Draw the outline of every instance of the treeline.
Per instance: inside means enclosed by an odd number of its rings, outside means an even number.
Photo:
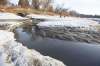
[[[73,10],[68,10],[70,9],[63,8],[60,6],[59,5],[55,8],[53,8],[53,4],[52,6],[53,0],[19,0],[17,5],[9,2],[11,1],[9,0],[0,0],[0,4],[1,8],[0,9],[3,7],[1,6],[5,7],[3,6],[7,6],[11,8],[12,7],[17,8],[15,7],[21,8],[25,8],[25,9],[29,8],[39,10],[50,12],[52,12],[54,14],[59,14],[61,16],[67,16],[80,17],[85,18],[83,17],[90,18],[100,18],[100,15],[89,15],[81,14]],[[7,8],[7,10],[8,10],[8,9]],[[49,14],[50,14],[50,13],[49,12]]]
[[[12,3],[10,3],[10,0],[0,0],[0,6],[15,6],[25,8],[31,8],[38,9],[42,8],[40,9],[52,8],[51,4],[52,2],[52,0],[19,0],[17,5],[16,5]]]
[[[69,11],[69,13],[71,16],[84,18],[100,18],[100,15],[91,15],[81,14],[73,10],[71,11]]]
[[[8,1],[6,0],[0,0],[0,6],[2,6],[7,5]]]

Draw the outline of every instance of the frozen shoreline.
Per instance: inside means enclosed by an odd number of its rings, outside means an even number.
[[[96,27],[100,24],[97,22],[86,18],[82,18],[68,17],[62,18],[54,17],[54,16],[50,18],[49,17],[51,16],[45,17],[47,16],[41,16],[40,15],[36,16],[40,19],[42,18],[43,19],[48,19],[45,21],[43,21],[37,24],[38,27],[36,28],[40,30],[38,31],[41,36],[46,37],[54,38],[63,40],[74,41],[85,42],[90,43],[95,42],[93,43],[97,42],[95,43],[100,43],[100,38],[99,40],[100,36],[99,32],[100,32],[98,28]],[[33,18],[36,17],[34,14]],[[58,20],[57,20],[55,18],[60,19]],[[52,20],[53,19],[55,19],[56,20]]]
[[[24,20],[28,19],[28,18],[17,16],[16,14],[4,12],[0,12],[0,20]]]
[[[100,38],[100,34],[96,33],[93,33],[91,31],[89,35],[88,33],[90,32],[85,33],[87,32],[83,31],[86,30],[86,31],[92,29],[90,30],[95,30],[94,26],[98,25],[99,24],[95,21],[85,19],[77,18],[68,17],[64,18],[60,18],[57,16],[52,16],[54,17],[48,16],[44,16],[44,17],[40,15],[42,17],[39,17],[39,14],[38,16],[34,16],[35,18],[39,18],[40,20],[40,18],[48,20],[52,20],[50,21],[40,22],[38,25],[43,36],[47,37],[56,38],[67,40],[74,40],[78,39],[80,41],[90,42],[93,41],[100,43],[99,38]],[[62,63],[64,62],[59,61],[48,56],[44,56],[40,54],[40,53],[34,50],[29,49],[23,46],[22,45],[22,44],[15,41],[17,39],[14,39],[14,34],[11,32],[4,31],[0,30],[0,65],[3,66],[18,66],[16,65],[21,66],[39,66],[37,65],[44,66],[67,66]],[[20,23],[16,22],[0,22],[1,27],[4,26],[8,27],[6,26],[8,25],[13,26],[20,25]],[[4,17],[2,17],[5,21],[5,14]],[[81,31],[78,29],[80,29],[84,29]],[[19,16],[18,19],[20,19]],[[17,18],[12,18],[15,19]],[[78,28],[77,30],[75,29]],[[52,21],[54,22],[51,22]],[[74,29],[76,30],[73,30]],[[96,38],[98,39],[95,39]]]
[[[58,60],[52,58],[48,56],[44,56],[35,50],[33,49],[28,49],[28,48],[23,46],[21,43],[17,42],[15,38],[14,37],[14,33],[10,32],[7,32],[10,30],[15,28],[13,27],[16,27],[22,24],[24,22],[13,21],[11,20],[22,20],[26,18],[23,18],[19,16],[15,15],[11,13],[0,13],[0,21],[1,19],[0,24],[0,66],[66,66],[64,63]],[[8,21],[6,20],[10,20],[12,21]],[[5,21],[2,21],[3,20]]]
[[[27,18],[18,16],[16,14],[10,13],[4,13],[0,12],[0,29],[2,30],[6,30],[10,31],[11,29],[11,31],[17,27],[23,24],[30,19]]]
[[[32,49],[33,50],[26,48],[28,47],[24,47],[22,44],[15,41],[17,39],[14,38],[14,34],[11,32],[0,30],[0,65],[3,66],[39,66],[37,65],[42,66],[67,66],[62,63],[64,62],[59,61],[48,56],[44,56],[42,55],[38,52]]]

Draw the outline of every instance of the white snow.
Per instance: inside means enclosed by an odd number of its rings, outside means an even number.
[[[48,56],[44,56],[42,55],[38,52],[34,50],[30,49],[29,50],[26,46],[25,48],[21,43],[16,42],[14,38],[14,34],[12,32],[8,32],[6,31],[0,30],[0,66],[67,66],[62,63],[64,62],[59,61]]]
[[[30,18],[35,18],[35,19],[44,19],[44,20],[66,20],[67,19],[67,20],[69,19],[69,20],[72,19],[72,17],[66,17],[66,19],[65,18],[61,18],[59,16],[50,16],[50,15],[37,15],[37,14],[30,14],[30,15],[27,15],[27,17],[30,17]],[[67,19],[67,18],[69,18]]]
[[[24,18],[16,15],[12,13],[10,13],[0,12],[0,20],[4,20],[5,18],[5,20],[9,19],[7,20],[11,19],[20,20],[26,19],[28,18]]]
[[[72,20],[70,21],[75,20],[80,20],[78,19],[82,20],[80,19],[85,20],[89,20],[93,21],[91,20],[92,18],[87,18],[74,17],[67,17],[69,16],[63,17],[64,16],[60,17],[59,15],[52,16],[48,15],[40,15],[34,14],[30,14],[26,16],[30,18],[41,19],[47,20],[50,21],[48,20],[52,21],[50,20],[57,21],[58,20],[63,21],[61,20],[65,21]],[[93,18],[94,19],[95,19],[97,18]]]
[[[11,22],[0,22],[0,25],[14,25],[18,23],[19,22],[14,21],[16,22],[9,21]]]
[[[63,21],[65,20],[61,20],[57,21],[59,20],[55,21],[47,21],[41,22],[38,24],[36,25],[40,26],[51,27],[65,27],[63,26],[70,27],[89,27],[97,25],[98,23],[94,21],[90,20],[77,18],[78,19],[67,20]]]
[[[19,26],[23,24],[23,22],[19,22],[15,21],[16,22],[9,21],[7,22],[0,22],[0,27],[1,25],[0,29],[6,30],[10,31],[8,30],[12,30]]]
[[[14,27],[15,26],[17,26],[21,24],[22,23],[24,22],[22,21],[29,19],[27,18],[21,17],[16,15],[12,13],[10,13],[0,12],[0,27],[1,25],[3,29],[4,27],[8,29],[10,29]],[[17,20],[18,20],[18,21],[17,22]]]
[[[21,17],[16,15],[12,13],[2,12],[0,12],[0,26],[2,26],[2,28],[5,28],[10,30],[12,28],[13,30],[13,26],[15,29],[15,27],[20,25],[24,22],[26,22],[24,21],[29,19],[27,18]]]
[[[87,18],[83,18],[71,17],[62,17],[60,18],[59,16],[55,16],[43,15],[42,15],[31,14],[27,16],[32,18],[39,19],[43,19],[47,21],[41,22],[38,24],[37,23],[38,26],[49,27],[78,27],[83,28],[90,29],[94,30],[94,26],[98,25],[98,22],[92,20]]]
[[[9,41],[13,41],[12,40],[14,41],[14,36],[13,38],[14,34],[12,32],[8,32],[6,31],[0,30],[0,45],[5,43]]]
[[[60,20],[66,21],[67,20],[72,20],[73,18],[73,20],[77,18],[73,17],[63,17],[59,18],[61,17],[56,15],[54,16],[46,15],[42,15],[30,14],[31,15],[27,15],[27,17],[39,19],[50,20],[50,21],[53,20],[53,21]]]

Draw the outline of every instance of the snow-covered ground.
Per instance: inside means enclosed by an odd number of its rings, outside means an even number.
[[[40,27],[72,27],[79,28],[87,30],[96,30],[96,27],[94,26],[98,25],[98,22],[86,19],[76,18],[78,19],[67,20],[63,21],[65,20],[61,20],[57,21],[59,20],[55,21],[47,21],[41,22],[38,24],[36,24]]]
[[[74,20],[79,20],[77,19],[84,20],[91,20],[92,22],[92,19],[99,20],[100,20],[99,18],[86,18],[74,17],[70,17],[72,16],[68,17],[69,16],[64,17],[63,16],[61,17],[57,15],[53,16],[47,15],[40,15],[34,14],[30,14],[28,15],[27,16],[27,17],[32,18],[39,19],[50,20],[51,22],[51,20],[55,21],[58,20],[62,21],[63,19],[63,21]]]
[[[99,22],[100,25],[100,18],[87,18],[98,22]]]
[[[55,21],[56,20],[70,20],[75,19],[77,18],[69,17],[64,17],[60,18],[59,16],[55,16],[45,15],[41,15],[33,14],[29,14],[31,15],[27,15],[27,17],[32,18],[39,19],[48,20],[52,21],[51,20]]]
[[[8,30],[8,31],[12,30],[21,25],[25,23],[22,22],[0,22],[0,29],[3,30]]]
[[[24,18],[16,15],[12,13],[10,13],[0,12],[0,20],[24,20],[28,18]]]
[[[99,23],[90,19],[84,18],[70,17],[62,17],[60,18],[59,16],[55,16],[43,15],[42,15],[31,14],[27,16],[32,18],[39,19],[43,19],[47,21],[41,22],[38,24],[37,23],[38,26],[51,27],[79,27],[82,28],[80,27],[84,28],[91,29],[91,27],[93,27],[99,24]]]
[[[20,23],[17,22],[0,22],[0,25],[16,25]]]
[[[10,13],[0,12],[0,29],[1,29],[5,28],[10,30],[10,28],[13,29],[11,28],[15,28],[15,27],[20,25],[24,22],[26,22],[24,21],[29,19],[27,18],[26,18],[16,15],[12,13]]]
[[[14,34],[11,32],[0,30],[0,66],[67,66],[62,63],[64,62],[59,61],[48,56],[44,56],[42,55],[38,52],[34,50],[30,49],[29,50],[26,46],[25,48],[21,43],[16,42],[14,38]]]
[[[64,20],[60,21],[49,21],[41,22],[37,25],[41,26],[50,27],[55,27],[59,26],[64,27],[62,26],[75,27],[87,27],[95,25],[99,24],[98,23],[93,21],[82,19],[84,20],[78,19],[77,20],[73,20],[63,21]]]

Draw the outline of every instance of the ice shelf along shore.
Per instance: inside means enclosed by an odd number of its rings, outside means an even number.
[[[65,65],[64,64],[64,63],[58,60],[52,58],[48,56],[44,56],[38,52],[33,49],[29,49],[26,47],[25,47],[20,43],[16,42],[16,38],[15,40],[14,35],[12,32],[10,32],[2,30],[0,30],[0,66],[67,66]]]
[[[67,20],[61,20],[57,21],[59,20],[55,21],[47,21],[41,22],[38,24],[36,24],[40,27],[67,27],[65,28],[69,27],[73,27],[87,30],[97,30],[95,28],[98,24],[98,22],[86,19],[82,18],[84,19],[80,18],[75,18],[77,19],[73,18],[75,19],[71,18],[73,19],[67,19],[69,20],[65,19]]]
[[[62,17],[60,18],[59,16],[55,16],[43,15],[29,14],[31,15],[28,15],[26,16],[34,19],[38,19],[42,20],[42,19],[46,21],[43,21],[38,24],[36,24],[40,27],[73,27],[80,28],[88,30],[95,30],[95,25],[96,27],[99,23],[98,22],[91,19],[85,18],[71,17]]]
[[[23,20],[27,19],[27,18],[19,16],[16,15],[16,14],[4,12],[0,12],[0,20]]]
[[[4,13],[0,12],[0,29],[1,29],[5,30],[3,29],[8,30],[12,30],[18,26],[19,26],[26,22],[27,20],[28,22],[28,18],[22,17],[12,13]]]

